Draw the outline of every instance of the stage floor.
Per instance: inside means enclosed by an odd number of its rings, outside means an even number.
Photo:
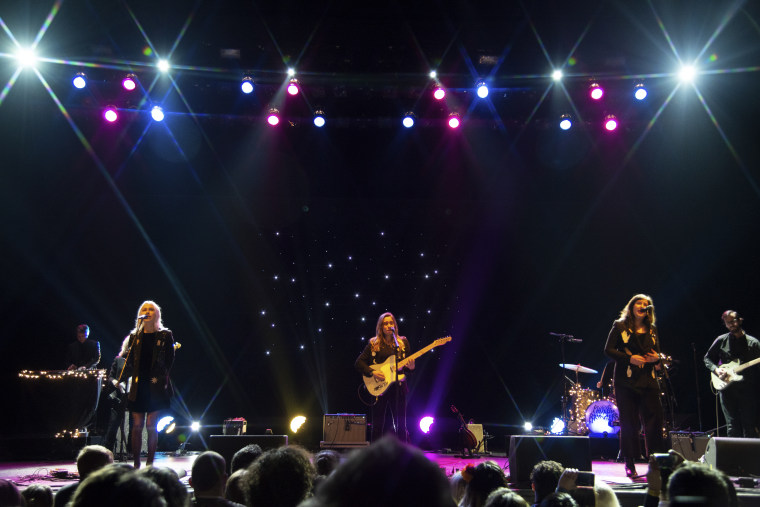
[[[66,461],[24,461],[0,463],[0,478],[12,481],[21,489],[33,484],[48,484],[54,491],[77,480],[75,463],[72,459]],[[592,461],[592,470],[596,475],[612,487],[623,507],[631,507],[643,505],[646,492],[646,484],[643,479],[635,482],[625,476],[623,464],[612,461]],[[495,454],[473,458],[466,458],[452,454],[425,453],[430,460],[436,462],[449,477],[469,463],[475,464],[488,460],[495,461],[509,475],[508,458],[502,454]],[[175,469],[182,481],[186,486],[193,462],[198,453],[194,452],[181,456],[165,453],[158,453],[155,465]],[[760,506],[760,489],[756,488],[750,489],[737,487],[741,506]],[[533,495],[531,489],[515,489],[532,504]],[[637,464],[638,473],[645,473],[647,468],[646,463]]]

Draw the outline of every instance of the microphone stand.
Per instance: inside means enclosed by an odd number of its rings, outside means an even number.
[[[399,345],[395,330],[394,330],[392,334],[394,342],[394,359],[395,363],[394,372],[394,382],[396,391],[395,402],[395,424],[396,434],[399,438],[401,440],[406,443],[406,435],[402,438],[399,433],[401,424],[399,406],[400,408],[400,399],[402,391],[399,381],[398,365],[399,361]]]
[[[692,345],[694,366],[695,378],[695,387],[697,406],[697,410],[699,427],[700,433],[702,430],[701,403],[701,399],[699,385],[699,377],[697,371],[697,358],[695,344],[693,341],[691,344]]]

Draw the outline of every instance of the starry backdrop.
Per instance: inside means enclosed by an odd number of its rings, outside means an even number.
[[[370,413],[357,394],[361,380],[352,367],[382,312],[394,312],[414,351],[445,335],[454,339],[420,359],[410,381],[409,422],[431,412],[448,428],[452,426],[451,403],[496,437],[490,445],[498,449],[527,420],[546,427],[560,412],[563,357],[552,332],[572,334],[583,343],[565,345],[565,360],[601,371],[606,361],[602,349],[611,324],[633,293],[653,295],[664,352],[676,359],[672,372],[678,428],[714,428],[714,400],[700,359],[713,339],[723,332],[719,315],[729,307],[742,313],[749,334],[760,333],[756,247],[760,214],[756,121],[760,34],[757,8],[741,2],[715,2],[696,10],[690,2],[650,2],[634,13],[623,2],[582,2],[573,7],[551,1],[495,6],[487,13],[463,2],[425,2],[430,10],[393,3],[377,8],[348,7],[339,2],[285,2],[275,7],[249,2],[78,2],[3,2],[0,77],[7,85],[0,99],[0,181],[3,379],[13,405],[28,403],[14,387],[19,369],[63,369],[63,354],[79,323],[87,322],[102,348],[102,368],[109,365],[144,299],[161,305],[165,322],[181,345],[172,374],[178,394],[172,412],[182,420],[199,419],[215,434],[224,418],[246,417],[250,433],[288,433],[288,420],[299,413],[309,418],[304,432],[292,439],[318,446],[323,413]],[[647,76],[651,95],[643,105],[612,97],[601,107],[586,104],[585,86],[595,76],[623,95],[638,76]],[[266,127],[262,114],[275,101],[288,65],[298,66],[304,99],[281,107],[288,118],[277,128]],[[10,33],[20,41],[32,41],[52,8],[56,12],[37,48],[55,60],[17,74]],[[676,86],[674,53],[707,68],[695,85]],[[127,68],[140,76],[142,100],[124,98],[116,79]],[[446,107],[430,100],[429,70],[436,67],[451,92]],[[498,85],[490,98],[473,100],[471,81],[487,74]],[[242,70],[258,70],[256,90],[248,100],[237,91]],[[605,136],[595,123],[612,109],[623,118],[619,131]],[[172,52],[173,84],[145,63]],[[307,118],[318,104],[333,112],[333,123],[316,130]],[[124,119],[106,126],[97,108],[118,100]],[[71,90],[70,76],[85,67],[93,78],[86,94]],[[168,113],[162,125],[147,120],[145,104],[160,99]],[[574,112],[579,128],[564,133],[553,125],[560,112]],[[466,123],[456,132],[442,126],[450,108],[460,112]],[[418,112],[418,128],[403,130],[398,119],[407,108]],[[568,84],[552,86],[547,74],[553,66],[565,66]],[[3,421],[3,435],[23,434],[23,417]],[[222,48],[242,48],[238,60],[219,59]],[[584,387],[593,387],[599,375],[580,375]]]

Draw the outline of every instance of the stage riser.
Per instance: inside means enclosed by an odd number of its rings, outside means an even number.
[[[509,455],[510,483],[523,487],[530,484],[530,474],[535,464],[543,460],[555,460],[567,468],[576,468],[583,471],[590,471],[592,464],[590,452],[590,437],[574,436],[511,436],[509,440]]]

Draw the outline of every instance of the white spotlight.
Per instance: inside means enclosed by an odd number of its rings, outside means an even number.
[[[681,68],[678,74],[679,79],[684,83],[689,83],[693,82],[697,72],[695,67],[691,65],[685,65],[681,67]]]
[[[154,121],[159,122],[163,121],[165,116],[163,111],[161,107],[156,105],[151,110],[151,116]]]
[[[476,84],[476,88],[478,97],[482,98],[486,98],[488,96],[489,92],[489,91],[488,87],[484,81],[480,81]]]
[[[159,59],[157,63],[157,68],[162,72],[168,72],[170,68],[170,64],[168,60],[164,59]]]
[[[190,428],[193,432],[197,432],[200,430],[201,426],[201,425],[199,421],[193,421],[190,426]]]
[[[523,427],[524,431],[528,432],[532,431],[533,427],[532,423],[526,421]]]
[[[432,79],[436,79],[437,77],[437,72],[435,70],[431,70],[429,74],[429,77]]]
[[[414,126],[415,122],[415,117],[414,113],[410,112],[407,112],[402,121],[403,126],[406,128],[410,128]]]
[[[572,121],[570,116],[566,114],[565,114],[561,116],[559,125],[562,130],[569,130],[572,126]]]
[[[37,59],[36,55],[33,49],[29,48],[20,48],[15,55],[20,67],[26,68],[27,67],[35,67]]]
[[[293,77],[295,74],[295,69],[291,67],[287,69],[287,74],[289,77]]]
[[[558,70],[554,70],[552,74],[552,79],[555,81],[559,81],[563,78],[563,74],[562,70],[556,69]]]
[[[315,112],[313,122],[315,126],[320,128],[323,127],[326,123],[325,114],[322,110],[318,110],[316,111]]]

